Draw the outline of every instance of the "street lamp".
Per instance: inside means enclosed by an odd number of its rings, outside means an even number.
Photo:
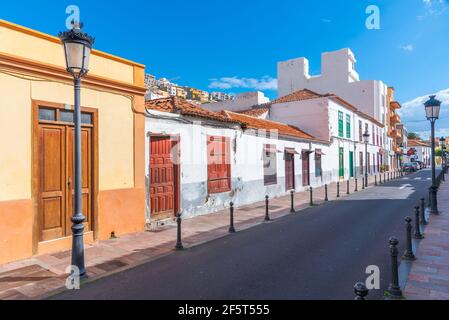
[[[427,119],[431,122],[431,144],[432,148],[431,152],[432,152],[431,156],[432,176],[432,185],[430,189],[431,195],[431,214],[438,215],[437,196],[436,176],[435,161],[435,123],[439,116],[441,104],[441,101],[437,100],[435,95],[432,95],[428,101],[426,101],[424,105]]]
[[[365,187],[368,188],[368,146],[370,135],[368,131],[367,129],[363,135],[363,137],[365,145]]]
[[[82,212],[82,156],[81,127],[80,93],[81,87],[81,79],[89,72],[89,65],[90,55],[94,41],[92,37],[82,31],[83,24],[77,22],[72,22],[73,28],[59,34],[64,50],[67,71],[73,76],[74,80],[74,142],[74,166],[75,170],[74,175],[75,179],[74,198],[74,209],[72,219],[72,232],[73,236],[72,247],[72,265],[78,268],[80,277],[84,277],[86,274],[84,259],[84,245],[83,238],[85,217]]]

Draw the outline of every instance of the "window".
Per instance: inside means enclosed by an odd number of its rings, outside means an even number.
[[[376,126],[372,125],[372,139],[373,145],[376,145],[376,138],[375,131],[375,127]]]
[[[52,109],[43,107],[39,107],[39,121],[48,121],[61,122],[69,124],[74,124],[74,112],[70,110],[56,109]],[[81,125],[93,125],[93,113],[81,113]]]
[[[351,137],[351,117],[350,115],[346,115],[346,138],[350,139]]]
[[[338,114],[338,122],[339,137],[344,137],[344,119],[343,113],[339,111]]]
[[[322,177],[322,154],[323,154],[321,149],[316,149],[315,152],[315,176],[318,177]]]
[[[363,140],[363,134],[362,130],[363,130],[362,126],[362,122],[363,121],[359,120],[359,141],[362,142]]]
[[[360,174],[363,175],[364,173],[364,157],[363,152],[360,152],[359,155],[359,159],[360,165],[359,163],[360,169]]]
[[[231,191],[231,175],[230,152],[230,139],[225,137],[220,137],[208,136],[208,186],[209,194],[215,194]]]
[[[264,148],[264,182],[265,186],[277,184],[277,152],[276,145],[265,145]]]

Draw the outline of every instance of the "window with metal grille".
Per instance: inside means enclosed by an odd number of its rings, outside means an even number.
[[[264,186],[277,184],[277,152],[276,145],[270,145],[268,144],[264,146]]]
[[[231,174],[230,151],[230,138],[225,137],[209,136],[208,139],[208,188],[209,194],[216,194],[231,191]]]
[[[315,176],[318,177],[322,177],[322,150],[320,149],[316,149],[315,152]]]

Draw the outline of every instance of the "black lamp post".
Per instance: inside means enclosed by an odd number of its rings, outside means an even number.
[[[432,176],[432,185],[430,189],[431,199],[431,214],[438,214],[437,198],[437,194],[435,160],[435,123],[439,116],[441,104],[441,101],[437,100],[435,95],[432,95],[429,100],[425,102],[425,110],[427,119],[431,122],[431,144],[432,152],[431,156]]]
[[[82,31],[83,24],[76,22],[72,22],[73,28],[58,35],[61,40],[63,45],[67,70],[74,78],[74,161],[74,175],[75,179],[74,192],[74,213],[72,219],[72,232],[73,236],[72,249],[72,266],[76,266],[79,270],[81,278],[85,276],[86,272],[84,260],[84,243],[83,241],[85,217],[82,212],[82,156],[81,127],[80,93],[81,87],[81,79],[89,72],[89,65],[90,55],[94,41],[92,37]]]
[[[366,131],[363,135],[363,137],[365,145],[365,182],[365,187],[368,188],[368,144],[370,136],[370,135],[367,129]]]

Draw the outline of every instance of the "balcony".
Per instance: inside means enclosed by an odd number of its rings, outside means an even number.
[[[391,116],[390,119],[390,120],[393,126],[394,125],[400,123],[401,119],[400,119],[399,115],[395,114]]]
[[[401,109],[402,107],[400,103],[396,101],[392,101],[390,104],[390,107],[394,110]]]

